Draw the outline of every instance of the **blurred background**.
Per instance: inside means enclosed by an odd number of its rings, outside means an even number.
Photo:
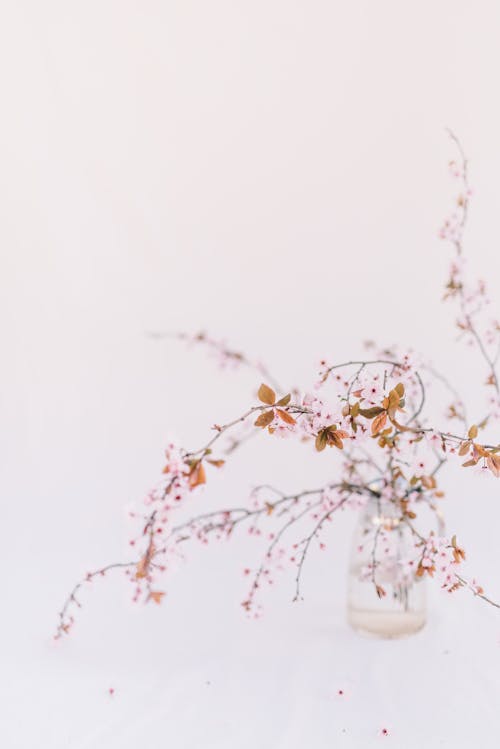
[[[248,624],[239,610],[246,586],[240,571],[256,552],[246,538],[223,549],[194,550],[189,564],[167,583],[168,598],[162,607],[131,607],[128,588],[118,576],[88,592],[72,639],[54,648],[51,638],[60,604],[76,578],[87,570],[127,555],[127,505],[140,499],[161,474],[164,444],[173,435],[189,448],[204,443],[212,423],[231,419],[252,400],[259,381],[250,371],[221,372],[203,351],[149,337],[150,331],[206,331],[267,364],[280,382],[307,388],[315,380],[319,358],[341,361],[358,356],[366,339],[418,349],[451,377],[475,410],[481,406],[484,369],[472,350],[456,343],[453,306],[441,304],[450,250],[436,235],[458,191],[447,165],[457,154],[445,128],[456,131],[468,155],[474,192],[466,241],[470,274],[486,277],[494,301],[500,290],[498,174],[500,170],[498,90],[500,9],[496,2],[361,2],[119,0],[76,2],[1,2],[0,320],[3,348],[0,382],[3,523],[0,531],[4,570],[2,631],[8,669],[3,702],[13,716],[12,746],[32,746],[32,727],[24,721],[28,701],[48,748],[128,746],[142,735],[152,748],[173,737],[180,746],[249,747],[261,728],[258,746],[288,749],[309,732],[290,725],[291,702],[274,701],[275,682],[261,683],[276,651],[287,680],[291,648],[303,663],[325,662],[325,651],[312,649],[311,620],[327,642],[346,627],[343,614],[348,546],[354,518],[344,515],[332,530],[327,555],[312,558],[305,576],[305,603],[291,609],[292,575],[284,576],[268,603],[265,623]],[[254,484],[271,482],[286,490],[315,485],[335,471],[333,455],[261,437],[243,450],[198,500],[200,508],[240,503]],[[450,468],[445,478],[447,520],[468,550],[469,570],[498,598],[500,484]],[[463,632],[487,631],[497,662],[500,625],[496,614],[464,594],[452,602],[434,593],[427,652],[441,653],[455,643],[468,663],[472,645]],[[147,722],[125,723],[135,707],[163,716],[155,696],[175,670],[182,708],[182,731],[165,719],[165,732]],[[212,704],[198,728],[204,736],[190,738],[211,671],[206,664],[197,688],[189,678],[203,662],[216,670],[227,655],[225,702]],[[274,703],[276,722],[251,723],[245,740],[216,719],[229,703],[241,724],[244,712],[262,715],[263,698]],[[362,681],[347,652],[330,653],[326,693],[339,683]],[[377,697],[372,722],[395,719],[395,705]],[[116,684],[129,699],[122,714],[109,705],[107,688]],[[335,722],[310,744],[319,748],[341,736],[342,722]],[[452,728],[452,715],[463,704],[451,701],[442,736],[464,735],[464,725]],[[253,688],[244,690],[237,674],[255,669]],[[422,723],[414,716],[406,721],[417,735]],[[406,661],[399,643],[390,658]],[[433,416],[438,423],[442,412],[438,396]],[[241,705],[229,699],[241,687]]]

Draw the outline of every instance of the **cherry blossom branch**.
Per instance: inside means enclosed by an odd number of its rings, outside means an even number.
[[[251,511],[243,507],[224,511],[218,511],[201,516],[173,528],[166,544],[157,550],[154,546],[153,535],[155,528],[156,510],[147,517],[143,535],[148,536],[148,545],[144,556],[136,562],[112,564],[93,573],[84,579],[88,581],[98,574],[103,574],[108,570],[117,567],[129,568],[134,564],[141,565],[137,576],[146,578],[148,593],[148,598],[163,595],[152,591],[148,572],[153,561],[158,555],[166,552],[169,542],[185,529],[193,530],[203,520],[210,520],[215,517],[222,518],[218,523],[206,523],[199,531],[205,535],[216,530],[223,530],[230,534],[237,524],[249,518],[262,515],[263,509]],[[277,402],[274,392],[261,385],[261,396],[266,402],[261,405],[252,406],[244,414],[221,427],[216,427],[218,433],[207,442],[205,446],[195,451],[184,452],[183,462],[191,467],[188,476],[191,488],[204,482],[200,474],[202,460],[211,452],[211,448],[220,437],[224,433],[256,413],[270,413],[273,419],[275,410],[279,410],[289,418],[291,413],[306,415],[311,415],[311,409],[297,404],[290,405],[287,396]],[[76,594],[84,581],[80,581],[73,590],[60,613],[58,635],[67,631],[72,621],[68,620],[68,611],[70,604],[80,605],[76,598]],[[274,548],[288,528],[310,511],[309,505],[296,516],[293,516],[280,530],[268,549],[266,558],[269,558]],[[266,506],[267,513],[288,500],[296,501],[312,492],[303,492],[297,495],[284,496],[272,504]],[[161,493],[162,500],[166,499],[178,479],[175,473]],[[250,601],[259,583],[266,564],[262,563],[254,581]],[[354,485],[343,482],[341,487],[360,492],[370,490],[360,485]],[[442,439],[452,439],[462,442],[462,436],[440,433]],[[406,427],[403,429],[418,433],[424,433],[431,430],[418,427]],[[371,363],[380,364],[380,359],[373,362],[358,362],[359,369],[354,379],[358,378],[361,368]],[[306,544],[305,553],[301,560],[298,577],[300,582],[301,571],[310,542]],[[421,379],[419,381],[422,391],[422,401],[425,393]],[[321,524],[333,513],[327,511]],[[420,406],[411,418],[415,419],[421,408]],[[397,363],[390,361],[391,366],[400,367]],[[402,428],[398,427],[395,433],[399,434]],[[277,403],[282,403],[281,409],[277,408]],[[313,530],[312,539],[317,531]],[[316,493],[321,490],[315,490],[311,493]],[[194,474],[195,480],[191,480]]]
[[[98,577],[104,577],[107,572],[116,569],[134,569],[156,567],[155,560],[165,554],[172,543],[180,543],[200,534],[205,536],[218,530],[224,531],[228,537],[240,523],[266,515],[270,515],[281,507],[281,513],[276,512],[277,516],[287,512],[303,498],[320,494],[327,488],[334,489],[345,484],[328,484],[322,487],[289,494],[285,494],[274,488],[263,485],[254,490],[270,489],[280,495],[278,499],[252,510],[245,507],[240,507],[211,511],[197,515],[173,527],[163,545],[155,549],[151,533],[155,515],[154,511],[148,518],[144,529],[150,539],[146,551],[147,561],[144,565],[144,554],[132,561],[111,563],[85,575],[82,579],[77,582],[67,597],[58,615],[58,624],[55,637],[59,639],[63,634],[68,634],[75,620],[69,611],[75,607],[81,609],[82,605],[76,596],[79,590],[87,583]],[[286,530],[314,507],[314,505],[308,505],[299,516],[295,516],[283,526],[277,535],[274,542],[268,549],[267,555],[269,555]],[[253,587],[258,588],[259,575]],[[190,535],[186,535],[186,531],[190,531]],[[147,590],[152,593],[149,585]]]
[[[480,586],[470,582],[460,575],[455,571],[453,571],[453,577],[455,578],[459,585],[465,587],[473,592],[475,595],[494,607],[500,609],[500,603],[497,602],[485,595],[484,591]],[[404,521],[409,528],[412,534],[417,538],[424,548],[430,540],[418,532],[408,517],[404,517]],[[454,563],[458,565],[465,556],[463,551],[459,549],[455,556]],[[458,549],[454,536],[452,541],[447,543],[447,547],[455,550]],[[453,585],[448,589],[451,591],[455,589]],[[422,558],[425,552],[422,552]]]
[[[325,362],[319,387],[330,378],[337,388],[333,406],[314,394],[306,394],[302,400],[291,393],[278,397],[275,391],[284,392],[262,364],[201,333],[195,336],[156,334],[156,338],[174,337],[202,344],[219,357],[222,364],[241,364],[258,372],[269,384],[261,384],[258,392],[259,404],[248,407],[240,416],[222,425],[213,425],[214,434],[200,449],[189,451],[170,444],[166,452],[165,480],[145,498],[147,514],[135,514],[142,526],[139,538],[131,539],[130,544],[140,543],[141,550],[135,561],[111,564],[89,574],[74,586],[59,613],[58,637],[69,630],[73,622],[72,609],[81,606],[77,596],[83,585],[115,568],[123,568],[136,587],[135,600],[146,591],[146,599],[159,603],[165,593],[153,588],[157,572],[165,569],[164,556],[175,553],[179,544],[194,537],[207,544],[209,538],[229,538],[236,528],[248,522],[250,531],[260,536],[262,520],[281,521],[279,529],[269,536],[270,542],[254,577],[249,596],[243,605],[249,610],[263,577],[269,575],[274,553],[285,552],[277,547],[287,532],[307,517],[313,526],[299,544],[293,546],[300,549],[295,580],[295,600],[299,599],[302,571],[311,545],[336,510],[347,505],[352,494],[375,497],[379,503],[390,502],[400,510],[400,521],[405,521],[417,536],[420,556],[416,575],[433,574],[437,554],[443,554],[449,564],[458,564],[466,555],[453,538],[450,543],[433,535],[423,536],[412,526],[417,507],[422,500],[439,515],[435,502],[443,493],[437,488],[436,475],[451,453],[467,458],[464,466],[476,466],[480,461],[495,477],[500,477],[500,444],[481,444],[477,439],[482,423],[469,425],[463,401],[445,377],[428,367],[428,371],[445,385],[455,398],[451,415],[460,419],[465,427],[463,436],[426,426],[422,416],[426,402],[426,388],[410,354],[402,357],[390,350],[382,351],[379,358],[350,361],[327,367]],[[252,508],[239,507],[202,513],[178,524],[171,524],[172,511],[195,489],[206,482],[205,465],[221,468],[224,461],[211,458],[214,445],[222,449],[221,437],[230,437],[225,450],[226,456],[261,430],[282,437],[296,436],[305,441],[312,441],[319,452],[328,447],[338,449],[346,456],[338,481],[317,489],[287,494],[270,487],[257,487]],[[476,324],[477,309],[469,306],[484,292],[467,293],[458,264],[454,263],[446,296],[458,297],[464,322],[460,326],[474,341],[490,372],[488,382],[500,393],[495,367],[500,351],[500,342],[495,356],[489,355],[488,346],[495,338],[481,335]],[[463,235],[469,208],[467,160],[458,139],[450,133],[458,147],[462,162],[461,171],[464,195],[459,198],[460,215],[458,221],[445,224],[442,236],[452,241],[457,259],[463,256]],[[467,586],[477,595],[497,607],[474,582],[470,583],[455,573],[453,568],[444,586],[451,591],[458,586]],[[380,598],[386,592],[376,582],[377,544],[383,528],[378,525],[371,555],[371,577]],[[437,462],[432,467],[416,454],[422,445],[428,444]],[[232,431],[255,416],[257,429],[238,437]],[[256,496],[265,489],[274,493],[273,499],[261,505]],[[383,466],[372,457],[369,445],[382,452]],[[336,372],[349,367],[357,367],[351,375]],[[365,475],[377,471],[375,484]]]
[[[137,565],[137,561],[123,562],[112,563],[87,574],[81,580],[76,583],[70,592],[58,614],[58,625],[56,630],[55,639],[59,639],[64,634],[68,634],[74,622],[74,618],[68,613],[73,607],[82,608],[82,604],[77,600],[76,595],[83,586],[85,582],[90,582],[96,577],[103,577],[108,571],[121,568],[121,569],[132,568]]]
[[[398,361],[386,359],[374,359],[370,360],[353,360],[328,367],[323,374],[321,382],[325,382],[329,374],[335,370],[352,366],[360,366],[353,378],[353,382],[358,378],[360,374],[367,366],[374,365],[390,365],[393,371],[399,371],[404,372],[406,366]],[[422,412],[425,404],[425,387],[419,373],[415,369],[412,373],[419,386],[421,395],[420,401],[415,411],[405,423],[405,427],[416,421]],[[440,435],[445,440],[453,440],[460,443],[464,441],[463,435],[457,435],[448,431],[444,431],[431,427],[410,427],[411,431],[416,434],[424,434],[433,432]],[[486,449],[497,449],[498,445],[487,444],[482,446]],[[440,374],[439,379],[446,383],[446,379]],[[352,392],[352,382],[348,390],[349,396]]]
[[[303,547],[297,567],[297,571],[295,581],[296,588],[293,600],[294,602],[302,598],[300,591],[301,580],[303,568],[312,540],[316,538],[325,522],[330,519],[332,515],[346,503],[352,495],[354,491],[350,491],[348,495],[344,498],[335,506],[329,510],[324,514],[313,528],[312,532],[301,541],[299,545],[303,545]],[[365,487],[360,488],[359,493],[373,493]]]
[[[483,591],[482,588],[471,583],[461,576],[457,574],[456,577],[459,582],[464,586],[472,591],[474,595],[480,598],[489,604],[495,607],[500,609],[500,603],[497,602],[486,596]]]
[[[185,453],[186,458],[193,458],[201,454],[206,454],[207,450],[210,450],[215,443],[229,430],[241,423],[245,422],[248,418],[256,413],[263,412],[269,408],[269,404],[265,405],[257,405],[250,408],[242,415],[231,421],[223,425],[216,424],[211,428],[218,433],[213,437],[202,447],[196,450]],[[299,405],[293,405],[293,404],[285,408],[289,413],[307,413],[308,411]]]
[[[458,150],[461,162],[458,174],[461,178],[464,193],[459,197],[458,203],[461,213],[457,229],[449,236],[442,229],[442,236],[449,239],[454,245],[458,259],[464,255],[463,242],[463,235],[467,222],[469,207],[469,201],[471,193],[468,176],[468,160],[460,140],[449,128],[448,133]],[[477,344],[478,348],[490,371],[491,382],[494,386],[497,394],[500,394],[500,387],[495,365],[495,359],[489,355],[483,340],[473,322],[472,314],[467,308],[464,285],[462,281],[456,281],[452,270],[452,277],[448,286],[451,295],[458,294],[462,314],[466,324],[465,328],[471,335]]]
[[[264,560],[259,567],[253,581],[248,598],[242,604],[247,611],[250,611],[254,597],[259,587],[261,577],[266,573],[266,561],[271,560],[272,553],[277,545],[281,540],[283,536],[289,528],[298,522],[313,509],[321,504],[321,499],[313,503],[308,505],[296,515],[292,516],[282,527],[275,536],[267,548],[265,555]]]

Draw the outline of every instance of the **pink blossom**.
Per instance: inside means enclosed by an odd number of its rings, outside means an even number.
[[[428,444],[433,448],[437,450],[443,450],[443,441],[441,435],[436,431],[432,430],[425,434],[425,438]]]
[[[379,405],[385,396],[385,394],[380,377],[375,377],[363,385],[361,392],[361,397],[370,405]]]
[[[418,456],[411,462],[408,468],[405,467],[405,472],[409,477],[413,477],[420,478],[423,476],[427,476],[431,473],[432,469],[432,463],[430,459],[422,456]]]

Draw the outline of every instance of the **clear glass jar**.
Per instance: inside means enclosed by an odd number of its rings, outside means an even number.
[[[354,536],[349,569],[348,599],[347,603],[349,624],[356,630],[369,635],[385,638],[396,638],[410,635],[422,629],[426,621],[426,595],[424,578],[415,576],[416,566],[414,538],[408,525],[400,518],[401,512],[397,505],[381,498],[374,497],[369,499],[360,516]]]

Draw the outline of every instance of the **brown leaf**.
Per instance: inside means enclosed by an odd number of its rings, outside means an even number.
[[[276,400],[276,395],[273,389],[263,383],[259,386],[258,395],[259,400],[264,403],[268,405],[274,405]]]
[[[329,432],[327,436],[327,440],[330,447],[334,446],[342,450],[344,446],[341,438],[335,430],[334,432]]]
[[[189,476],[189,485],[191,489],[206,483],[206,476],[204,467],[202,461],[196,462],[191,469]]]
[[[468,436],[470,440],[474,440],[477,437],[478,433],[478,428],[476,425],[472,425],[469,430],[468,432]]]
[[[395,387],[394,390],[396,391],[400,398],[403,398],[405,393],[405,389],[403,384],[402,383],[398,383]]]
[[[437,482],[436,484],[436,479],[432,476],[422,476],[421,478],[421,482],[424,487],[428,489],[432,489],[436,488]]]
[[[278,406],[284,407],[288,405],[291,399],[291,394],[287,394],[279,400],[276,404]]]
[[[277,407],[276,411],[278,415],[281,420],[290,425],[295,425],[296,421],[289,413],[278,408]]]
[[[340,429],[337,429],[335,432],[336,435],[342,439],[347,439],[349,436],[348,432],[345,431]]]
[[[471,443],[467,441],[462,443],[458,452],[458,455],[461,457],[465,456],[469,451],[471,446]]]
[[[208,461],[207,462],[214,466],[218,468],[222,467],[225,463],[225,460],[220,459],[214,460],[216,459],[208,459]]]
[[[381,431],[385,425],[387,421],[387,413],[384,411],[375,417],[372,423],[371,427],[371,431],[372,435],[374,435]]]
[[[149,562],[146,561],[146,557],[143,557],[138,563],[136,566],[136,578],[139,579],[145,578],[147,575],[147,571]]]
[[[394,389],[389,392],[388,399],[388,404],[387,408],[390,409],[395,409],[399,407],[400,400],[400,396],[397,390],[395,389]]]
[[[255,426],[264,428],[270,424],[274,419],[274,410],[270,409],[261,413],[254,423]]]
[[[147,600],[153,600],[155,603],[160,604],[165,594],[164,592],[160,591],[150,591],[149,595]]]
[[[358,400],[357,402],[352,405],[350,409],[350,415],[354,418],[356,418],[360,412],[360,404]]]
[[[149,566],[152,558],[155,552],[155,548],[151,541],[143,557],[139,561],[136,566],[136,579],[142,579],[147,577],[149,570]]]
[[[365,409],[359,409],[359,414],[367,419],[371,419],[383,412],[384,410],[382,407],[375,406]]]
[[[328,440],[328,434],[326,430],[322,430],[317,436],[315,442],[315,446],[317,451],[321,451],[324,450],[327,444]]]
[[[492,454],[490,454],[486,460],[487,468],[493,473],[496,478],[500,477],[500,456]]]
[[[480,457],[484,457],[487,458],[490,454],[483,446],[476,443],[473,446],[473,456],[476,458]]]

